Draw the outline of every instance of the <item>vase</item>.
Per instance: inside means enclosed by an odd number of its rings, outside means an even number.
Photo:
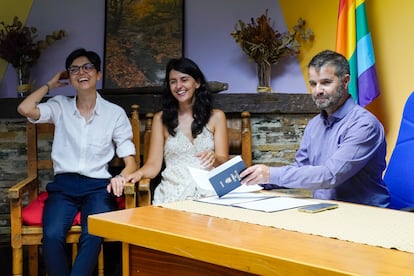
[[[257,91],[260,92],[272,92],[272,89],[270,85],[271,73],[271,64],[267,62],[260,62],[262,63],[257,63],[257,68],[258,84]]]
[[[30,69],[29,65],[25,64],[22,65],[17,67],[16,66],[17,79],[18,83],[17,84],[17,96],[20,97],[24,97],[30,94],[31,93],[31,89],[32,87],[30,81]]]

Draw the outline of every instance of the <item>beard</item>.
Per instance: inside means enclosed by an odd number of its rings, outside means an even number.
[[[312,98],[316,106],[319,110],[327,110],[325,111],[332,110],[336,110],[340,103],[343,96],[346,92],[344,87],[342,86],[338,86],[337,90],[332,95],[328,95],[325,93],[321,96],[312,96]]]

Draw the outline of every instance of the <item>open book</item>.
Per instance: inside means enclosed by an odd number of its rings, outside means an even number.
[[[213,188],[219,197],[220,197],[241,186],[241,179],[239,174],[247,167],[244,162],[240,156],[237,156],[215,168],[210,171],[189,167],[189,171],[197,185],[204,189],[209,190]]]

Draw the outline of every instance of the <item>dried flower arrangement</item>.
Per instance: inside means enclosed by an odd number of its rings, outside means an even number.
[[[297,55],[299,52],[300,45],[297,39],[299,37],[305,41],[311,39],[313,39],[314,35],[311,29],[305,29],[306,21],[300,18],[297,24],[293,27],[293,31],[289,31],[284,33],[274,30],[270,22],[271,18],[267,16],[268,10],[264,14],[255,19],[251,18],[251,22],[247,24],[240,20],[231,34],[237,43],[248,56],[250,60],[259,64],[264,62],[270,64],[277,64],[282,57],[290,55]]]
[[[37,37],[37,28],[24,26],[16,15],[11,25],[9,25],[4,22],[0,22],[0,45],[0,57],[16,68],[23,65],[31,67],[38,59],[42,51],[57,40],[59,40],[68,35],[64,30],[55,31],[51,34],[46,36],[44,40],[34,41]]]

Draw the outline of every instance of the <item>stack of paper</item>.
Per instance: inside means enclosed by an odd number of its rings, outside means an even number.
[[[296,208],[317,203],[317,202],[310,200],[297,198],[285,197],[271,197],[273,198],[268,198],[260,200],[254,201],[244,202],[232,204],[232,206],[244,208],[252,210],[255,210],[267,212],[271,212],[280,211],[288,209]]]
[[[263,188],[258,185],[242,185],[238,174],[245,168],[244,163],[240,156],[236,156],[218,167],[210,171],[190,167],[188,168],[194,180],[201,189],[215,191],[217,195],[209,197],[196,199],[198,201],[208,203],[244,208],[267,212],[271,212],[285,210],[318,203],[311,200],[287,197],[280,197],[267,193],[256,193]]]

